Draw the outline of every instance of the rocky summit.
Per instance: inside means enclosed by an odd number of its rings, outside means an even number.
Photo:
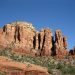
[[[0,49],[8,48],[12,48],[10,49],[14,52],[17,52],[22,54],[26,54],[27,56],[27,54],[35,56],[53,56],[62,57],[68,53],[67,48],[67,41],[65,35],[64,37],[61,31],[62,30],[56,30],[55,33],[54,37],[52,31],[48,28],[43,29],[40,31],[39,32],[35,30],[35,29],[31,23],[23,22],[12,22],[14,23],[10,23],[3,26],[3,28],[0,28]]]

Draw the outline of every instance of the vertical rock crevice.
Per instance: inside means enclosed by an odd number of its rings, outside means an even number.
[[[19,27],[18,24],[15,28],[15,35],[14,36],[16,44],[18,42],[20,42],[20,35],[19,31]]]
[[[35,49],[36,45],[36,36],[33,36],[33,49]]]
[[[6,26],[3,27],[3,32],[7,31],[6,30]]]
[[[20,29],[19,26],[17,31],[18,33],[17,38],[19,42],[21,41],[20,36],[20,32],[19,34]]]
[[[40,45],[41,39],[40,33],[38,33],[38,45],[39,43],[38,49],[40,49]]]
[[[52,37],[52,45],[51,52],[51,56],[56,56],[55,44],[55,41],[53,35]]]

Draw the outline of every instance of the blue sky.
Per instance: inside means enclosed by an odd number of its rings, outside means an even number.
[[[57,29],[61,29],[64,36],[65,35],[67,37],[68,47],[69,49],[73,48],[74,45],[75,47],[75,0],[0,0],[0,27],[1,27],[6,24],[11,22],[18,21],[25,21],[33,23],[33,24],[37,30],[41,30],[39,29],[49,27],[53,32]]]

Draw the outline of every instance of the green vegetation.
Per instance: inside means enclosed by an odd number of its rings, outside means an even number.
[[[0,75],[6,75],[6,73],[2,72],[0,72]]]
[[[49,68],[48,69],[48,72],[53,75],[57,75],[52,73],[54,72],[55,69],[57,73],[57,70],[61,72],[62,74],[60,75],[75,75],[75,59],[72,60],[71,58],[71,60],[67,59],[63,59],[61,60],[57,59],[54,57],[35,57],[23,55],[19,55],[14,53],[11,53],[11,49],[5,49],[1,51],[0,52],[0,56],[6,56],[11,59],[15,61],[21,62],[24,63],[28,62],[34,64],[39,65],[45,67]],[[28,67],[31,65],[26,66]]]

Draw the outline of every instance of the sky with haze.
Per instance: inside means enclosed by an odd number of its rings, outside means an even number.
[[[67,37],[68,47],[70,49],[74,47],[75,45],[75,0],[0,0],[0,27],[1,27],[6,24],[9,23],[16,21],[24,21],[32,23],[37,30],[41,30],[41,28],[47,28],[47,27],[51,29],[54,33],[56,29],[61,29],[61,30],[64,36],[65,35]]]

